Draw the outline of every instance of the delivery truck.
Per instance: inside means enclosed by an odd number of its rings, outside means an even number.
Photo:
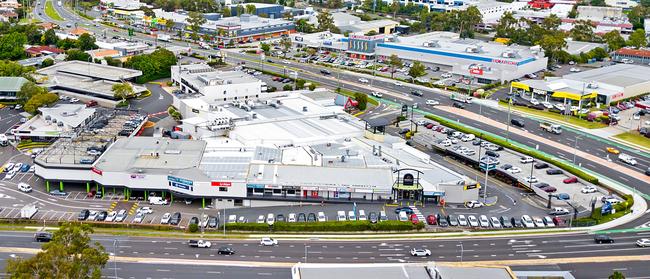
[[[157,40],[161,41],[168,42],[171,40],[171,36],[167,34],[157,34]]]

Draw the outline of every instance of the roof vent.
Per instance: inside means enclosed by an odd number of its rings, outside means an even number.
[[[181,154],[181,150],[166,150],[165,149],[164,154],[170,154],[177,155]]]

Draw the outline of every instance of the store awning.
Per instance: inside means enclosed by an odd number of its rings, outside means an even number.
[[[530,91],[530,86],[520,82],[512,82],[511,85],[513,88],[517,88],[522,89],[528,91]]]
[[[577,93],[562,91],[557,91],[550,95],[554,98],[558,98],[562,99],[564,98],[578,101],[581,99],[585,99],[596,98],[597,94],[596,92],[589,93],[584,95]]]

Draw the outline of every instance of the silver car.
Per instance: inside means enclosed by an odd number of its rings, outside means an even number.
[[[115,222],[122,222],[126,219],[127,215],[126,210],[122,209],[117,214],[115,220]]]

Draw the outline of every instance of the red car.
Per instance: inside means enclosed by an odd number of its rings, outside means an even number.
[[[578,181],[577,177],[573,176],[574,177],[570,177],[563,180],[564,183],[566,184],[577,183]]]
[[[433,215],[428,215],[426,218],[427,223],[430,225],[436,225],[437,223],[436,217]]]
[[[410,219],[413,224],[417,224],[419,221],[419,220],[416,214],[411,214]]]
[[[97,101],[93,100],[91,100],[86,103],[86,107],[93,107],[98,105]]]
[[[428,129],[432,129],[434,126],[434,124],[430,123],[426,125],[427,130]]]

